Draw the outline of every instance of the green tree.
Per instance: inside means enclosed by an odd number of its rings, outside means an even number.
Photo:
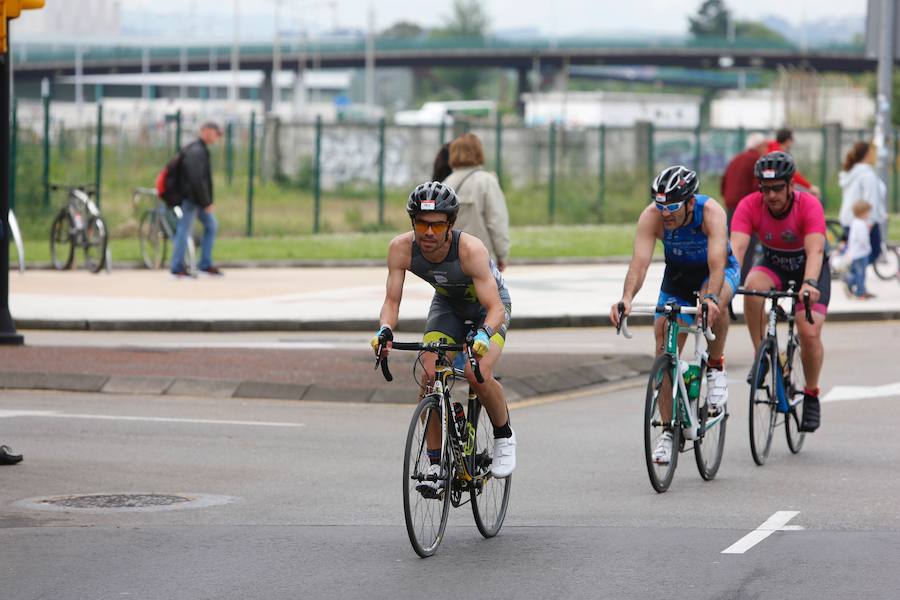
[[[422,37],[426,31],[422,27],[415,23],[407,21],[398,21],[381,32],[377,37],[385,39],[409,39]]]
[[[692,35],[697,38],[708,37],[726,37],[727,35],[729,12],[724,0],[703,0],[696,16],[689,18],[689,30]]]
[[[461,44],[474,45],[482,43],[489,30],[490,21],[483,4],[480,0],[454,0],[450,15],[444,18],[446,25],[432,30],[429,37],[447,39],[452,38],[459,39]],[[439,94],[443,96],[447,95],[469,99],[477,98],[479,85],[484,81],[484,71],[476,68],[440,68],[433,70],[433,82]]]
[[[774,42],[780,44],[791,44],[784,36],[768,27],[762,23],[754,21],[737,21],[735,24],[735,34],[736,38],[750,39],[764,41]]]

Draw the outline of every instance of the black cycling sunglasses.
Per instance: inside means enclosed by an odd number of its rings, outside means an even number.
[[[788,185],[785,183],[779,183],[777,184],[768,185],[762,184],[759,185],[759,190],[762,194],[766,194],[770,192],[778,193],[784,191]]]

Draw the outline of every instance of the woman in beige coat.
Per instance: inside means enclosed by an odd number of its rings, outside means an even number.
[[[460,207],[454,228],[478,237],[485,245],[500,271],[505,269],[510,247],[509,226],[509,218],[505,199],[496,175],[483,169],[484,157],[482,145],[478,137],[470,133],[465,133],[451,142],[449,160],[453,172],[442,182],[453,188],[459,197]]]

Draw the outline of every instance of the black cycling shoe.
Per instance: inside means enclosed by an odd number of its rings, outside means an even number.
[[[3,445],[0,448],[0,465],[10,465],[18,463],[23,460],[23,455],[19,454],[15,454],[9,446]]]
[[[804,392],[802,419],[799,427],[799,431],[804,432],[814,432],[820,426],[820,402],[818,397],[808,394]]]

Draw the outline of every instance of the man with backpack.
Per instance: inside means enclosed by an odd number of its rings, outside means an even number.
[[[218,225],[213,212],[213,188],[210,158],[208,147],[218,141],[222,134],[220,127],[215,122],[206,122],[201,126],[197,139],[181,149],[167,169],[175,169],[174,190],[177,194],[183,214],[178,223],[174,239],[171,272],[174,277],[182,278],[190,275],[184,264],[188,238],[192,234],[194,219],[198,218],[202,223],[204,230],[198,267],[200,273],[219,277],[223,274],[212,262],[212,251]],[[166,196],[171,195],[172,191],[167,189]]]

